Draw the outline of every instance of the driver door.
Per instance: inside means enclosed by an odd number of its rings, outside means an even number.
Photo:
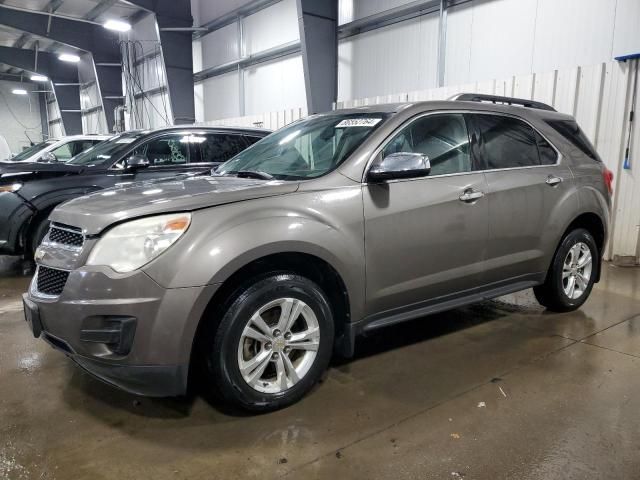
[[[472,192],[484,194],[487,190],[484,174],[477,169],[471,153],[469,136],[464,115],[457,113],[423,115],[400,129],[378,154],[383,156],[399,152],[421,153],[428,156],[431,164],[430,174],[426,177],[387,181],[383,183],[367,183],[364,188],[365,243],[367,271],[366,280],[368,315],[379,314],[404,307],[417,308],[451,297],[464,295],[467,291],[482,286],[484,265],[487,257],[488,229],[488,208],[486,199],[482,197],[469,201],[464,193]]]

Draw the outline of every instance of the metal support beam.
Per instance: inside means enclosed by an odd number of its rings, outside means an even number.
[[[54,85],[55,94],[60,110],[63,124],[66,135],[82,134],[82,119],[80,107],[80,97],[79,86],[75,85],[66,85],[64,86]]]
[[[36,51],[12,47],[6,47],[0,46],[0,62],[31,73],[35,73],[47,76],[54,82],[78,82],[78,74],[77,67],[72,64],[61,62],[51,53],[40,51],[37,54],[37,67],[36,64]]]
[[[298,19],[301,43],[308,113],[312,114],[332,110],[333,103],[337,101],[338,82],[338,54],[337,35],[338,13],[338,0],[297,0]]]
[[[192,44],[193,36],[191,30],[163,30],[168,28],[172,29],[192,27],[193,23],[190,0],[159,1],[155,0],[128,0],[129,3],[155,13],[157,25],[159,30],[160,44],[165,67],[168,90],[174,124],[195,123]]]
[[[78,74],[76,66],[58,61],[54,54],[46,52],[38,52],[38,62],[36,70],[36,51],[7,47],[0,47],[0,62],[28,72],[47,76],[54,90],[61,111],[78,109],[80,105]],[[62,113],[62,120],[67,134],[82,134],[82,125],[80,115],[75,113]]]
[[[113,32],[109,32],[100,25],[93,24],[93,20],[83,19],[60,18],[55,14],[45,12],[25,11],[0,5],[0,23],[23,31],[35,36],[44,37],[70,47],[91,53],[93,62],[100,64],[120,64],[119,37]],[[122,84],[121,69],[114,67],[98,67],[94,65],[95,73],[106,116],[108,130],[113,125],[113,110],[117,104],[122,103],[115,100],[105,100],[103,96],[116,96],[122,94]],[[76,73],[74,81],[79,81]],[[56,59],[56,64],[63,64]],[[65,130],[70,131],[65,123]],[[189,47],[189,58],[192,52]]]
[[[440,0],[439,20],[438,29],[439,27],[438,33],[439,37],[438,42],[437,71],[437,84],[439,87],[443,87],[445,83],[445,76],[446,36],[447,16],[448,0]]]

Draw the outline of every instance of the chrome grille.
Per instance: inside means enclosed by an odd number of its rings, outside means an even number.
[[[48,236],[49,243],[53,243],[65,246],[78,248],[82,248],[84,241],[84,237],[80,229],[75,228],[53,223],[50,228]]]
[[[57,296],[61,294],[63,290],[69,275],[68,271],[55,269],[43,266],[39,266],[37,272],[37,291],[44,294]]]

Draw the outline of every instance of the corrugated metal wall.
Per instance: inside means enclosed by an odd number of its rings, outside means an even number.
[[[212,77],[196,83],[196,117],[199,122],[243,115],[250,115],[282,109],[295,108],[307,104],[301,55],[293,54],[236,71]],[[213,31],[194,41],[194,71],[200,71],[254,55],[263,51],[299,40],[296,0],[284,0],[239,20],[243,24],[234,23]],[[205,2],[191,2],[201,25],[211,20],[211,7]]]
[[[389,93],[437,86],[438,17],[433,14],[402,22],[355,36],[339,42],[339,77],[338,100],[370,96],[382,93]]]

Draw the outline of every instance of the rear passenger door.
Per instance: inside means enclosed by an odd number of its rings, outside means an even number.
[[[497,114],[467,114],[473,130],[475,155],[479,160],[484,170],[488,186],[487,196],[489,212],[489,235],[486,283],[495,283],[517,279],[526,281],[536,274],[542,274],[549,268],[550,256],[556,248],[551,243],[557,241],[550,231],[557,231],[558,224],[564,220],[556,214],[559,205],[564,203],[573,180],[572,172],[553,146],[529,124],[515,117]]]

